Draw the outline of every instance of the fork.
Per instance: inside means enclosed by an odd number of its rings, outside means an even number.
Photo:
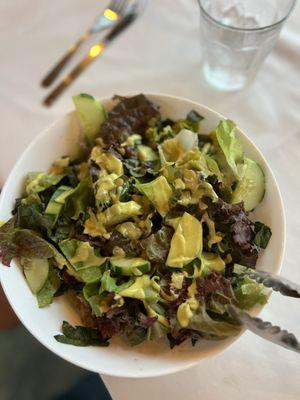
[[[72,44],[64,55],[53,67],[44,78],[40,84],[44,87],[48,87],[53,82],[63,69],[69,61],[82,45],[82,44],[88,40],[90,36],[103,30],[115,24],[118,19],[123,16],[126,10],[127,4],[127,0],[111,0],[110,4],[104,10],[95,20],[93,24],[77,41]]]

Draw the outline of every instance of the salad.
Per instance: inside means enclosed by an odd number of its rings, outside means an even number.
[[[46,307],[65,292],[80,314],[82,326],[73,326],[64,320],[61,333],[54,336],[58,342],[80,346],[95,345],[107,346],[112,337],[120,335],[133,346],[148,340],[167,339],[171,348],[189,339],[193,345],[201,339],[216,340],[239,334],[242,327],[227,311],[229,304],[246,311],[263,304],[268,300],[264,286],[243,273],[245,268],[255,268],[260,251],[267,247],[272,232],[264,223],[251,221],[249,214],[262,201],[265,190],[265,176],[260,166],[244,154],[242,146],[236,135],[236,125],[230,120],[221,120],[210,134],[200,133],[202,117],[194,109],[177,121],[162,118],[158,107],[142,94],[131,97],[114,96],[115,106],[107,113],[102,104],[89,95],[81,94],[73,97],[81,132],[76,156],[65,156],[55,161],[48,172],[31,172],[27,175],[22,196],[16,200],[12,218],[0,227],[0,257],[3,264],[9,266],[13,258],[17,259],[22,268],[30,290],[36,296],[38,307]]]

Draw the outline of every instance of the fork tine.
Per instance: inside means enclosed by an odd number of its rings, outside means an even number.
[[[122,0],[113,0],[109,3],[108,8],[109,8],[114,11],[118,14],[119,14],[119,12]]]
[[[120,4],[119,13],[119,14],[123,15],[121,14],[125,14],[125,11],[128,6],[128,1],[126,0],[121,0]]]

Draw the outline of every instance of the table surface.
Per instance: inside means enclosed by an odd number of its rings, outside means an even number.
[[[300,215],[299,211],[300,183],[298,176],[300,153],[300,74],[300,6],[298,5],[287,23],[273,52],[267,59],[251,87],[237,93],[224,93],[216,91],[204,82],[201,73],[201,61],[198,25],[198,11],[196,1],[178,0],[152,0],[142,18],[110,47],[108,51],[49,109],[42,107],[41,100],[46,93],[39,86],[39,81],[48,68],[68,46],[91,22],[95,13],[103,6],[99,0],[89,0],[88,4],[81,0],[0,0],[0,45],[1,55],[0,74],[1,78],[0,93],[0,185],[4,182],[14,164],[24,149],[39,132],[72,107],[71,94],[84,91],[100,97],[131,92],[163,92],[186,97],[210,106],[236,121],[261,149],[272,168],[280,186],[285,205],[287,220],[287,244],[282,273],[289,278],[300,282]],[[235,400],[240,398],[262,400],[295,400],[300,398],[300,359],[298,355],[266,342],[250,333],[246,333],[232,346],[220,355],[201,362],[197,367],[178,374],[154,379],[133,380],[103,377],[114,400],[160,399],[169,398],[176,399]],[[262,318],[275,322],[300,335],[299,326],[300,302],[274,294],[262,314]]]

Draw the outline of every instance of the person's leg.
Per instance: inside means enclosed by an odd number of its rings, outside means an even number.
[[[19,320],[18,319],[11,308],[8,302],[0,285],[0,331],[6,329],[13,327],[19,324]]]
[[[87,377],[84,378],[76,384],[73,388],[62,395],[58,397],[54,400],[83,400],[81,399],[88,400],[112,400],[110,395],[107,390],[99,375],[94,373],[90,373]]]
[[[19,322],[9,305],[1,288],[0,289],[0,398],[2,400],[52,400],[56,398],[63,400],[71,399],[98,400],[109,400],[110,397],[104,385],[97,374],[92,374],[69,363],[56,356],[44,347],[30,334],[26,330]]]
[[[87,376],[89,372],[75,366],[58,357],[43,346],[21,325],[20,326],[0,332],[0,400],[51,400],[74,387],[79,382]]]

